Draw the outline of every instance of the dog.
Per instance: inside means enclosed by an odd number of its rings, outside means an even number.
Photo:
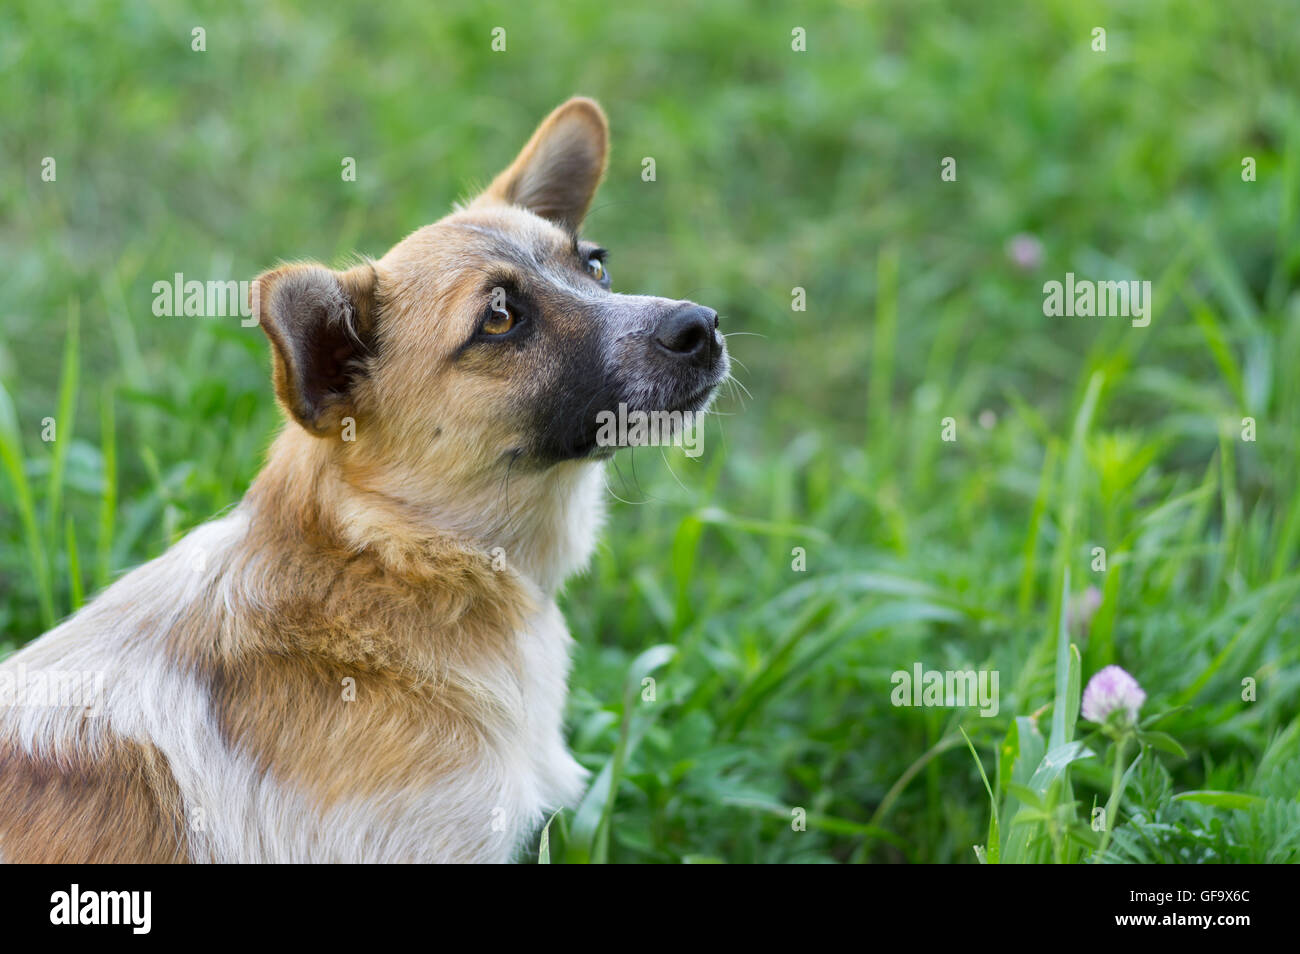
[[[252,283],[252,311],[270,342],[274,391],[287,419],[242,502],[109,587],[79,612],[0,665],[17,692],[17,704],[0,709],[0,859],[11,862],[503,862],[514,859],[550,811],[576,803],[588,776],[566,748],[563,723],[572,640],[554,598],[563,581],[589,561],[603,516],[603,465],[615,450],[596,440],[598,413],[621,404],[638,411],[704,413],[729,370],[716,312],[693,302],[612,292],[605,251],[578,234],[607,163],[608,123],[597,102],[574,97],[547,116],[512,163],[478,196],[396,244],[385,256],[338,271],[310,263],[282,264]],[[49,705],[34,674],[95,673],[103,690],[87,705]]]

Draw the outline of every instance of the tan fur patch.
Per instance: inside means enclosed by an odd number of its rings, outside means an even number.
[[[5,794],[0,803],[0,851],[8,863],[172,863],[189,861],[183,804],[165,758],[154,748],[118,738],[93,754],[84,749],[72,757],[47,758],[33,756],[0,741],[0,776]]]

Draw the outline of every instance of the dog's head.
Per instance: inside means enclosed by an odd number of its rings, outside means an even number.
[[[275,390],[287,413],[312,435],[340,444],[358,476],[406,487],[417,498],[421,487],[454,484],[463,496],[477,483],[487,493],[501,490],[494,473],[539,474],[613,453],[597,438],[601,412],[701,412],[729,370],[716,312],[694,302],[614,292],[605,250],[578,232],[606,166],[608,134],[605,116],[595,101],[578,98],[561,105],[543,122],[514,161],[473,202],[402,240],[381,259],[341,272],[310,264],[285,265],[260,276],[253,291],[258,320],[273,344]]]

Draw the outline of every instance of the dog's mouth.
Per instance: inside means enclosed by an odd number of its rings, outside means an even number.
[[[665,360],[659,352],[650,351],[651,360],[628,361],[589,391],[566,391],[563,404],[538,417],[541,430],[533,455],[540,464],[577,459],[609,459],[621,447],[677,445],[697,450],[701,437],[702,419],[731,367],[720,339],[707,364],[699,360],[686,367],[672,365],[686,363],[677,359]]]
[[[648,409],[630,407],[625,403],[597,414],[575,455],[598,460],[611,458],[620,447],[651,446],[657,443],[675,443],[683,429],[693,429],[700,425],[699,418],[705,413],[721,382],[723,376],[719,375],[715,379],[679,397],[663,402],[661,406]],[[634,438],[625,441],[629,427],[644,427],[643,434],[655,435],[657,439],[641,440]]]
[[[690,412],[694,413],[704,410],[708,405],[721,382],[718,380],[702,387],[667,409],[670,411]]]

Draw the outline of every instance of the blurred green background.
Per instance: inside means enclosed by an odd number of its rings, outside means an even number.
[[[585,232],[610,249],[615,290],[694,298],[720,310],[739,379],[708,424],[705,456],[624,450],[609,473],[613,516],[591,573],[569,585],[564,604],[579,645],[570,708],[572,747],[598,779],[585,803],[550,826],[551,861],[976,861],[975,846],[1015,840],[1025,860],[1294,861],[1300,848],[1300,569],[1300,382],[1298,37],[1295,3],[863,2],[530,5],[44,2],[17,1],[0,8],[0,451],[0,651],[29,641],[99,588],[241,497],[277,424],[262,333],[231,318],[158,318],[151,311],[154,281],[249,279],[279,260],[376,255],[489,180],[553,106],[574,93],[598,97],[611,117],[613,158]],[[1144,747],[1104,855],[1087,821],[1110,790],[1114,754],[1094,731],[1065,783],[1024,791],[1053,715],[1073,700],[1059,684],[1117,662],[1136,676],[1175,746]],[[1147,329],[1117,319],[1044,317],[1042,284],[1077,277],[1151,280],[1156,310]],[[891,706],[891,673],[920,662],[928,669],[998,669],[1001,712]],[[940,181],[942,158],[956,159],[957,181]],[[491,51],[492,28],[506,28],[506,52]],[[345,156],[357,159],[357,182],[341,181]],[[41,441],[43,418],[57,420],[58,440]],[[57,181],[40,179],[45,156],[57,160]],[[645,156],[656,159],[657,182],[640,178]],[[806,289],[807,311],[791,310],[793,288]],[[806,29],[806,52],[791,50],[793,28]],[[1255,418],[1257,440],[1242,441],[1242,418]],[[190,50],[196,26],[206,29],[206,52]],[[990,833],[990,793],[1002,834]],[[949,416],[958,440],[939,439]]]

